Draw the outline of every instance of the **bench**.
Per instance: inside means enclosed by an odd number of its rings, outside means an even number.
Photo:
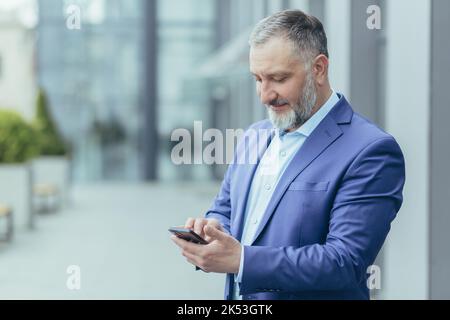
[[[45,212],[56,211],[59,206],[59,192],[58,187],[52,184],[46,184],[36,184],[33,188],[33,194],[37,199],[39,201],[38,206],[40,212],[44,211]]]

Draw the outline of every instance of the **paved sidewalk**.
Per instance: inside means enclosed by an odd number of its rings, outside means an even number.
[[[173,225],[183,224],[188,216],[202,215],[209,206],[219,187],[219,184],[116,184],[82,185],[72,188],[72,201],[68,208],[57,213],[38,216],[36,230],[17,232],[11,244],[0,244],[0,299],[223,299],[224,274],[210,274],[193,270],[193,266],[187,263],[171,240],[167,228]],[[66,271],[69,265],[78,265],[81,270],[81,290],[69,290],[66,285],[69,275]]]

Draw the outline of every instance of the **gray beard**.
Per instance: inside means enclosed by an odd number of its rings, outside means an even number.
[[[284,131],[285,130],[298,127],[302,125],[311,117],[313,108],[316,102],[317,97],[314,85],[312,74],[308,73],[303,91],[302,92],[299,100],[296,105],[291,106],[291,109],[281,114],[278,114],[268,106],[266,106],[268,111],[269,118],[274,126],[279,129]]]

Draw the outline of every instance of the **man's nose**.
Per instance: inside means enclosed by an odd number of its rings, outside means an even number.
[[[270,88],[271,87],[264,84],[262,84],[260,88],[260,98],[261,102],[265,105],[269,105],[272,101],[276,100],[277,96],[276,92]]]

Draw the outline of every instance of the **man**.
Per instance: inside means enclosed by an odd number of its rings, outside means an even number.
[[[250,69],[255,78],[258,95],[267,108],[270,119],[253,124],[246,133],[264,130],[273,132],[264,138],[258,133],[259,140],[265,140],[262,148],[251,139],[241,143],[236,150],[236,157],[258,149],[258,161],[254,163],[232,163],[227,170],[219,193],[205,218],[189,218],[185,225],[207,239],[209,245],[199,245],[172,237],[188,261],[208,272],[227,273],[225,299],[369,299],[367,269],[374,261],[390,229],[390,224],[400,208],[405,177],[403,155],[395,139],[352,110],[344,96],[331,90],[328,78],[328,56],[326,35],[319,20],[298,10],[288,10],[272,15],[258,23],[250,37]]]

